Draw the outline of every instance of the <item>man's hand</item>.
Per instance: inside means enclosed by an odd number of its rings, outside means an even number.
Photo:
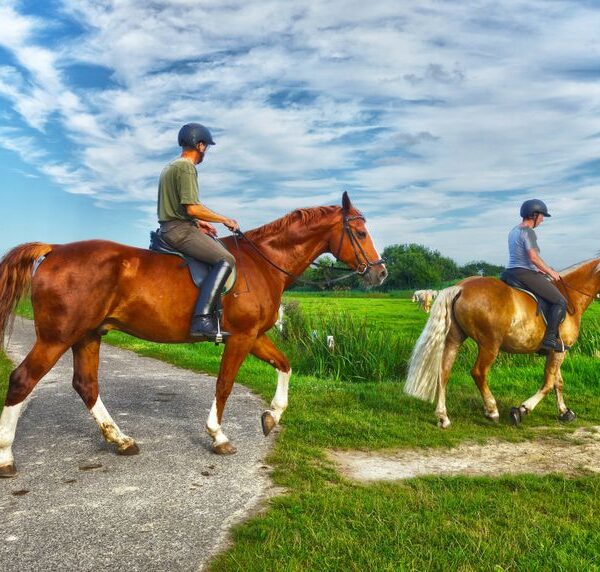
[[[204,233],[212,237],[217,237],[217,230],[213,225],[206,221],[195,219],[195,223],[198,229]]]
[[[239,230],[239,224],[233,219],[224,219],[223,223],[230,231],[234,232]]]

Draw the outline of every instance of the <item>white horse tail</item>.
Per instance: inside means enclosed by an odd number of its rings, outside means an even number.
[[[443,354],[446,340],[452,321],[452,308],[454,301],[461,291],[460,286],[453,286],[440,291],[431,309],[428,320],[414,347],[409,363],[407,379],[404,389],[405,393],[423,400],[433,401],[436,395],[441,374]]]

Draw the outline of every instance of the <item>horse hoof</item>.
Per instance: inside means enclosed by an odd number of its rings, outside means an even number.
[[[236,447],[231,444],[228,440],[227,442],[217,445],[213,446],[213,452],[220,455],[231,455],[236,453],[237,451]]]
[[[510,418],[512,425],[517,426],[521,423],[522,419],[522,416],[521,411],[519,407],[512,407],[510,411]]]
[[[5,465],[1,467],[0,468],[0,478],[10,478],[15,477],[17,473],[16,469],[16,465],[13,463],[9,464],[11,465]]]
[[[499,415],[498,413],[492,414],[488,414],[486,411],[485,416],[486,418],[491,421],[497,424],[498,422],[499,424]]]
[[[559,415],[559,421],[564,422],[571,422],[575,420],[576,419],[576,415],[572,410],[568,409],[565,412]]]
[[[446,418],[444,419],[439,419],[437,424],[440,429],[447,429],[451,424],[450,420]]]
[[[261,421],[263,433],[266,437],[268,435],[277,424],[277,423],[270,411],[265,411],[261,417]]]
[[[139,453],[139,449],[138,445],[134,442],[133,442],[121,448],[117,449],[117,453],[118,455],[127,456],[131,456],[136,455]]]

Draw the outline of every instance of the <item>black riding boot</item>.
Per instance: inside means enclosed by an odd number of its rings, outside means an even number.
[[[231,272],[232,268],[226,260],[221,260],[211,268],[201,286],[200,292],[195,307],[190,330],[190,335],[194,337],[199,337],[216,338],[219,334],[223,337],[230,335],[227,332],[219,331],[218,322],[218,318],[215,311],[216,303]]]
[[[541,348],[547,350],[552,350],[558,352],[563,352],[571,348],[563,343],[559,338],[558,331],[559,326],[566,314],[566,307],[562,304],[554,304],[548,311],[546,332],[541,344]]]

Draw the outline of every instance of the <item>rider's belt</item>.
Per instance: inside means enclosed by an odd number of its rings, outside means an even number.
[[[195,225],[194,221],[187,219],[186,220],[180,219],[175,220],[167,221],[160,222],[160,231],[166,232],[171,229],[182,224],[187,225]]]

